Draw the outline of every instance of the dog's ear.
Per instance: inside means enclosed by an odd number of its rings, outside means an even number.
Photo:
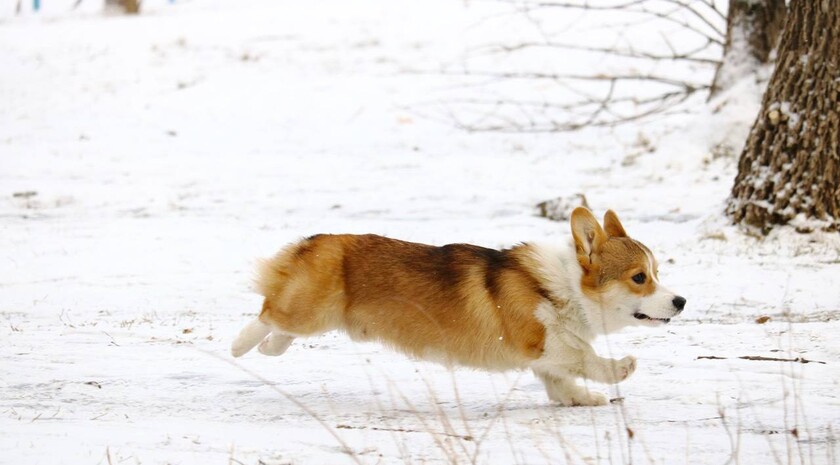
[[[608,237],[627,237],[627,234],[615,212],[612,210],[608,210],[604,217],[604,229]]]
[[[587,270],[591,270],[593,263],[593,255],[597,253],[602,245],[607,239],[607,235],[601,227],[597,220],[589,210],[583,207],[578,207],[572,212],[571,219],[571,228],[576,248],[578,260],[583,268]]]

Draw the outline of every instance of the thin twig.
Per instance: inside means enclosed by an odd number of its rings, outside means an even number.
[[[714,43],[709,40],[703,45],[695,49],[684,52],[676,52],[674,49],[670,55],[659,54],[631,49],[620,49],[608,47],[598,47],[569,43],[563,43],[551,41],[544,42],[525,42],[512,45],[499,44],[487,47],[490,53],[496,53],[500,52],[509,53],[531,48],[560,48],[564,49],[599,53],[629,58],[659,61],[684,61],[716,66],[720,64],[722,60],[707,58],[693,56],[707,49]]]
[[[578,100],[567,103],[560,103],[545,101],[519,100],[515,101],[515,104],[521,106],[527,106],[545,110],[574,110],[600,104],[602,99],[589,98],[584,100]],[[640,98],[636,96],[614,97],[610,103],[614,105],[617,104],[627,103],[640,106],[650,104],[683,96],[685,92],[679,91],[673,91],[660,94],[645,98]],[[472,99],[454,99],[453,103],[472,105],[482,105],[486,106],[490,105],[501,106],[513,104],[513,101],[506,101],[499,99],[492,100]]]
[[[694,16],[698,18],[705,24],[717,33],[721,37],[725,37],[725,32],[719,29],[718,26],[713,23],[707,18],[698,12],[694,7],[687,3],[684,3],[678,0],[661,0],[675,5],[689,12]],[[716,8],[712,10],[717,11]]]
[[[434,434],[456,438],[465,441],[474,441],[473,437],[469,435],[462,435],[454,433],[444,432],[424,431],[406,428],[394,428],[370,426],[370,427],[362,425],[360,426],[356,426],[344,424],[339,424],[335,427],[338,429],[361,430],[369,429],[375,431],[377,431],[411,433],[417,433]]]
[[[826,362],[806,359],[802,357],[790,358],[784,358],[760,356],[739,356],[738,359],[754,361],[771,361],[792,362],[796,362],[804,364],[811,363],[826,364]],[[700,356],[696,357],[697,360],[701,359],[716,360],[724,360],[729,358],[726,357],[710,355],[708,356]]]
[[[530,126],[520,124],[507,118],[506,124],[501,124],[481,126],[458,122],[457,126],[462,129],[474,132],[514,132],[537,133],[573,131],[588,127],[613,127],[618,125],[641,120],[656,115],[665,115],[667,109],[683,102],[688,98],[689,94],[683,94],[674,102],[664,102],[648,110],[624,116],[610,112],[615,118],[596,121],[582,122],[568,121],[564,122],[551,120],[541,125],[532,122]],[[500,119],[505,120],[501,115]]]
[[[699,13],[682,3],[675,0],[662,0],[677,6],[666,12],[658,11],[647,8],[648,0],[637,0],[619,4],[609,5],[593,5],[588,3],[548,2],[528,2],[527,5],[534,9],[546,8],[574,9],[600,11],[619,11],[627,13],[633,13],[652,17],[675,24],[686,30],[690,31],[721,45],[726,34],[716,25]],[[700,18],[702,23],[707,25],[714,34],[703,31],[687,21],[672,17],[675,13],[684,10]]]
[[[297,399],[284,391],[259,374],[233,361],[212,352],[200,349],[196,349],[206,354],[231,365],[259,381],[270,389],[295,405],[312,418],[330,434],[340,445],[345,453],[350,456],[353,461],[359,465],[362,465],[362,463],[351,447],[344,440],[340,435],[315,412]]]
[[[449,72],[445,71],[434,74],[488,77],[503,79],[527,79],[560,81],[564,80],[581,81],[643,81],[654,82],[684,89],[690,93],[701,89],[707,89],[711,86],[705,84],[693,83],[678,79],[652,74],[597,74],[593,75],[532,72],[506,72],[484,71],[467,71],[461,72]],[[426,71],[416,71],[417,74],[430,74]]]

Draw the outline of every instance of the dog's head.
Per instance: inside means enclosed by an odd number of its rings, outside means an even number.
[[[600,314],[590,315],[594,329],[606,333],[625,326],[638,325],[656,326],[666,324],[684,309],[687,300],[659,284],[657,263],[651,251],[644,245],[628,236],[616,214],[610,209],[605,215],[603,228],[588,209],[579,206],[571,215],[571,225],[577,258],[582,270],[581,289],[584,296],[595,304]]]

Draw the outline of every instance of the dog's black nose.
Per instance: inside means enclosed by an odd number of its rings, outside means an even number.
[[[680,296],[676,296],[672,301],[672,302],[674,306],[678,311],[682,311],[684,308],[686,303],[686,299]]]

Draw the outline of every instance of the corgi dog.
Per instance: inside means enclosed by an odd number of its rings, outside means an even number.
[[[544,384],[549,398],[566,406],[594,406],[607,404],[606,396],[590,391],[576,382],[577,377],[611,385],[627,379],[636,369],[636,359],[630,355],[618,360],[598,356],[590,344],[597,335],[609,334],[629,325],[663,326],[683,310],[687,300],[659,284],[655,257],[647,247],[629,237],[614,211],[606,211],[602,227],[590,211],[580,206],[571,213],[571,238],[564,248],[525,243],[502,251],[466,244],[451,244],[438,247],[370,235],[316,235],[293,244],[260,264],[256,289],[265,297],[260,315],[244,327],[232,343],[231,354],[238,358],[259,344],[258,351],[266,355],[283,355],[295,338],[315,336],[331,330],[340,330],[356,341],[379,341],[412,357],[491,370],[531,369]]]

